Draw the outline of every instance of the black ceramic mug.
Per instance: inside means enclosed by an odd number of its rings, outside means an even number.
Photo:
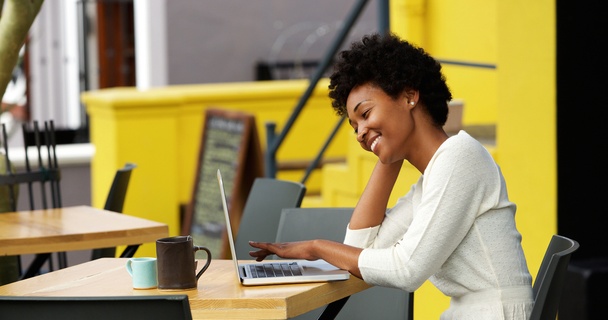
[[[194,246],[192,236],[178,236],[159,239],[156,242],[157,263],[158,273],[158,289],[171,290],[177,290],[192,289],[197,287],[197,281],[210,265],[212,258],[211,252],[208,248],[201,246]],[[197,274],[196,270],[197,264],[195,260],[195,253],[200,250],[206,251],[207,259],[205,264]]]

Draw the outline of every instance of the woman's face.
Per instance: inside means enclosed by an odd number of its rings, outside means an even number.
[[[366,84],[354,88],[349,95],[346,105],[349,122],[354,129],[360,144],[363,149],[374,153],[382,163],[386,164],[405,159],[408,151],[408,140],[414,128],[414,124],[411,111],[414,107],[405,95],[395,100],[390,97],[381,89],[372,85]]]

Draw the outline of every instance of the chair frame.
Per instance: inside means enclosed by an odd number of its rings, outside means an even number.
[[[533,287],[534,306],[531,315],[530,320],[555,320],[557,315],[560,300],[567,272],[568,265],[572,254],[579,249],[579,242],[560,235],[553,235],[551,239],[536,277]]]
[[[159,319],[167,314],[163,315],[164,308],[171,308],[172,317],[179,313],[180,319],[191,320],[192,316],[188,295],[175,295],[131,296],[89,297],[80,296],[66,297],[7,296],[0,297],[0,314],[21,319],[45,318],[49,317],[69,320],[86,318],[90,320],[101,319],[136,319],[140,318],[151,319]]]
[[[136,164],[128,162],[116,172],[104,206],[104,210],[120,213],[122,213],[132,172],[137,166]],[[116,253],[116,247],[110,247],[106,248],[93,249],[91,257],[92,260],[104,257],[115,257]],[[120,256],[122,258],[128,258],[133,257],[140,245],[128,245],[123,251]]]
[[[62,206],[60,185],[61,175],[57,160],[56,151],[55,130],[53,121],[44,121],[44,131],[41,132],[37,121],[33,122],[33,131],[29,129],[25,123],[22,126],[25,154],[25,172],[21,172],[15,173],[8,169],[8,175],[0,175],[0,185],[6,185],[11,186],[9,189],[9,201],[12,211],[17,211],[17,204],[18,198],[12,186],[26,184],[29,197],[29,206],[31,211],[36,209],[34,198],[33,187],[33,183],[39,183],[42,209],[57,208]],[[53,261],[50,253],[36,254],[34,259],[26,270],[22,273],[21,266],[21,260],[19,257],[18,266],[21,279],[32,277],[39,273],[42,266],[48,261],[50,270],[54,270]],[[8,142],[5,124],[2,124],[2,138],[4,142],[5,160],[8,168],[12,167],[9,155]],[[30,146],[35,146],[37,150],[37,158],[38,164],[37,169],[32,169],[30,162],[28,151]],[[65,252],[57,252],[59,268],[63,268],[67,267],[67,256]],[[32,131],[34,139],[33,145],[28,142],[27,131]],[[44,144],[46,151],[46,165],[43,159],[42,138],[44,138]],[[47,196],[47,186],[50,192],[50,202]]]
[[[61,207],[61,191],[59,185],[61,177],[56,155],[56,146],[53,121],[45,122],[45,126],[44,135],[47,154],[47,165],[45,165],[42,157],[44,152],[41,149],[40,132],[37,121],[34,121],[34,128],[35,146],[38,151],[38,170],[33,171],[30,162],[28,151],[29,144],[24,143],[25,153],[25,172],[16,173],[9,171],[7,175],[0,175],[0,185],[17,185],[26,183],[28,187],[30,211],[35,209],[32,184],[36,182],[41,182],[41,192],[42,208],[44,209]],[[4,124],[2,126],[2,135],[4,143],[5,159],[9,169],[11,165],[7,140],[6,128]],[[9,189],[12,211],[17,211],[17,195],[13,192],[13,188]],[[51,203],[49,207],[47,200],[45,184],[49,182],[51,194]],[[23,124],[24,141],[26,138],[27,126]]]

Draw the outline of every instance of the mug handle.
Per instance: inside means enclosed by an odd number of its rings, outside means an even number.
[[[204,273],[211,263],[212,257],[210,250],[208,248],[201,246],[193,246],[194,252],[201,250],[205,251],[207,255],[207,260],[205,264],[201,270],[197,273],[196,277],[197,281],[203,273]]]
[[[133,276],[132,267],[132,262],[130,258],[128,261],[127,259],[126,268],[127,270],[130,275]]]

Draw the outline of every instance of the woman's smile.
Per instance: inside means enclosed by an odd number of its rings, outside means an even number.
[[[377,145],[380,139],[380,137],[377,137],[372,143],[370,147],[371,151],[374,152]]]

